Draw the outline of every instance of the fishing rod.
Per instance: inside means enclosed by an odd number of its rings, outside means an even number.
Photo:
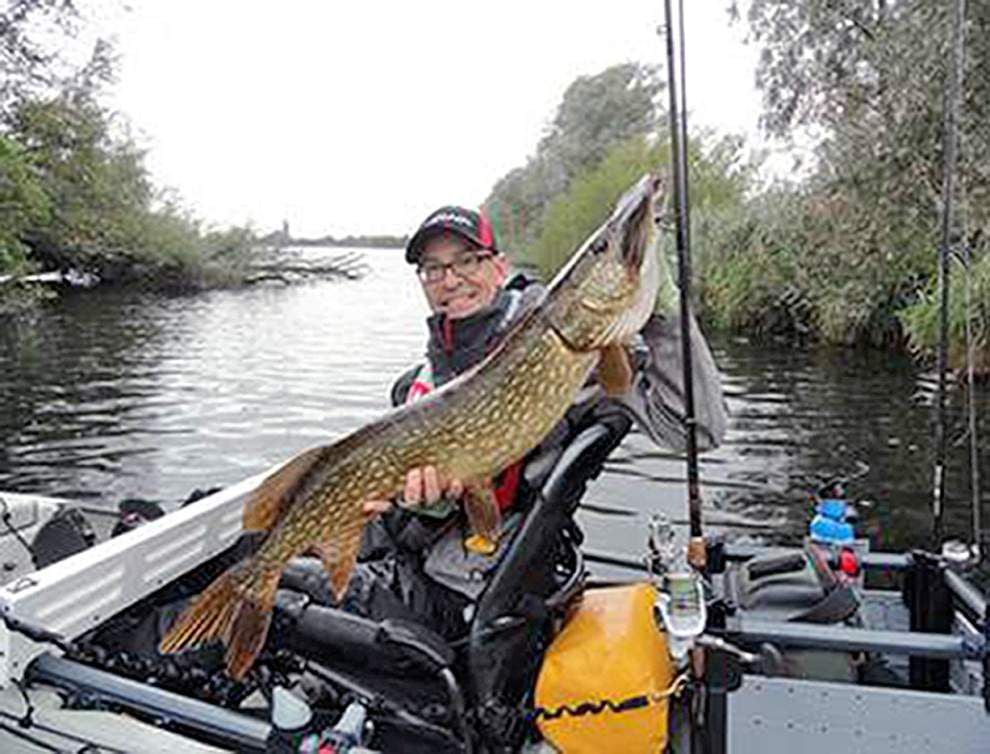
[[[937,353],[937,381],[933,513],[932,552],[940,552],[943,536],[943,514],[945,491],[946,426],[946,379],[949,329],[948,310],[949,286],[949,259],[954,227],[954,181],[957,168],[957,149],[963,55],[963,25],[965,14],[965,0],[956,0],[952,34],[952,64],[949,76],[949,89],[946,100],[943,140],[944,146],[944,158],[942,188],[941,235],[939,247],[939,339]]]
[[[689,533],[688,562],[698,569],[704,568],[705,560],[702,519],[702,503],[700,493],[690,323],[690,287],[691,279],[690,234],[685,84],[683,0],[678,0],[677,24],[675,28],[671,0],[665,0],[665,12],[670,131],[676,217],[676,247],[679,271],[680,307],[680,320],[684,391],[684,422],[686,441],[687,484],[689,511]]]

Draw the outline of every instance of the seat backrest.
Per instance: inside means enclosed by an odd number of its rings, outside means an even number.
[[[531,687],[550,633],[550,616],[546,603],[560,584],[555,570],[562,544],[566,544],[574,513],[589,481],[599,474],[607,457],[623,438],[631,425],[622,415],[609,415],[584,428],[565,448],[538,494],[476,606],[469,637],[468,664],[472,700],[477,709],[513,708]],[[580,543],[572,540],[571,544],[575,549]]]

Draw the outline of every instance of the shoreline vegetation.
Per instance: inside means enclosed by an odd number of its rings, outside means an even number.
[[[125,117],[104,105],[106,90],[113,83],[117,62],[111,44],[98,39],[85,62],[66,59],[61,42],[78,37],[85,22],[72,3],[53,4],[44,0],[0,0],[0,250],[0,316],[20,313],[53,296],[60,287],[126,286],[179,292],[273,281],[290,282],[315,276],[353,278],[363,275],[363,265],[350,253],[316,262],[290,258],[264,243],[252,227],[215,228],[189,212],[175,192],[155,185],[145,164],[146,153],[133,136]],[[388,238],[350,237],[327,245],[370,246]]]
[[[788,177],[769,183],[760,177],[760,161],[749,154],[743,139],[692,129],[689,140],[695,306],[705,326],[741,335],[805,344],[871,347],[909,351],[922,361],[933,359],[938,339],[937,269],[943,184],[943,131],[952,9],[936,0],[917,0],[852,9],[824,0],[783,5],[775,0],[751,0],[744,20],[734,2],[725,1],[734,23],[747,23],[751,43],[761,49],[756,81],[763,97],[762,127],[768,136],[787,146],[803,145]],[[550,276],[577,242],[604,220],[607,208],[639,174],[668,166],[663,87],[656,68],[628,63],[572,82],[533,155],[498,181],[485,203],[502,234],[526,265]],[[958,130],[961,148],[957,171],[950,299],[950,367],[960,372],[966,365],[968,322],[970,351],[976,372],[990,378],[990,128],[990,4],[973,4],[967,6],[964,84]]]
[[[930,360],[937,341],[937,257],[943,174],[942,146],[950,13],[938,0],[915,0],[850,11],[825,0],[782,6],[774,0],[752,0],[743,19],[732,0],[723,0],[733,22],[747,25],[751,42],[761,50],[756,82],[763,98],[763,131],[783,146],[803,146],[788,178],[768,183],[744,138],[693,128],[689,141],[696,308],[705,326],[755,338],[906,350]],[[406,238],[391,236],[292,238],[287,227],[263,236],[247,226],[216,230],[191,214],[174,194],[152,185],[141,150],[118,115],[100,103],[116,67],[111,46],[100,40],[88,61],[65,74],[56,53],[33,41],[71,34],[80,21],[69,6],[56,12],[43,0],[0,1],[0,39],[8,50],[0,103],[0,314],[45,297],[46,282],[30,285],[33,276],[60,274],[75,280],[183,291],[274,281],[286,283],[317,275],[361,276],[362,266],[352,254],[308,264],[307,247],[403,248]],[[648,170],[664,173],[669,163],[663,77],[657,67],[627,62],[571,82],[526,163],[499,178],[484,203],[502,243],[518,266],[549,277],[634,179]],[[967,322],[976,371],[990,376],[990,128],[990,5],[968,5],[955,227],[960,230],[953,246],[950,363],[957,370],[965,364]]]
[[[272,248],[299,247],[316,247],[329,248],[333,247],[383,249],[404,249],[409,236],[373,235],[363,235],[357,236],[349,235],[339,239],[331,235],[314,238],[300,238],[294,237],[290,234],[286,223],[281,230],[275,231],[257,239],[260,246]]]

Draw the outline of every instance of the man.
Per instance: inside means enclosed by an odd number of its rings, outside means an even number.
[[[480,594],[497,557],[465,548],[464,516],[458,513],[457,500],[463,491],[462,480],[447,478],[433,465],[409,470],[400,505],[388,500],[366,500],[363,508],[374,519],[368,524],[358,564],[340,606],[371,619],[402,618],[423,622],[450,639],[464,634],[474,601]],[[509,264],[484,213],[449,205],[430,214],[407,244],[406,261],[415,266],[430,308],[426,361],[402,375],[391,390],[393,406],[416,400],[475,365],[497,346],[519,316],[541,297],[542,286],[520,275],[508,280]],[[520,517],[511,514],[533,498],[565,445],[590,422],[610,422],[622,436],[634,416],[653,439],[666,447],[681,448],[684,430],[679,348],[680,331],[675,317],[654,315],[643,332],[648,334],[639,347],[638,370],[631,393],[620,400],[605,399],[593,384],[537,448],[522,461],[505,469],[493,483],[506,528],[518,523]],[[699,398],[699,448],[717,445],[725,431],[725,416],[717,369],[693,318],[690,331],[695,363],[695,393]],[[315,600],[333,604],[320,563],[312,561],[309,578],[295,580],[291,566],[282,582],[308,592]],[[498,543],[502,547],[512,536],[503,536]]]
[[[414,264],[432,313],[427,322],[430,335],[426,363],[411,370],[399,378],[392,390],[393,406],[415,400],[476,364],[495,346],[521,311],[519,290],[525,287],[540,288],[520,275],[514,282],[514,293],[504,289],[509,267],[508,259],[497,247],[492,227],[484,214],[463,208],[447,206],[429,215],[407,245],[405,261]],[[428,509],[437,505],[444,496],[456,499],[464,490],[460,480],[443,478],[433,465],[408,472],[403,498],[408,506],[422,505]],[[392,508],[390,501],[368,501],[364,507],[370,514],[386,512]],[[510,503],[507,492],[502,492],[499,503]]]
[[[477,577],[497,561],[492,556],[465,551],[457,502],[463,491],[463,481],[445,477],[434,465],[409,470],[399,506],[388,500],[365,501],[365,511],[376,518],[368,525],[361,558],[341,605],[346,609],[376,619],[396,617],[418,619],[450,638],[466,630],[465,612],[485,583]],[[498,246],[491,224],[483,212],[448,205],[430,214],[409,241],[405,259],[415,267],[431,312],[427,322],[429,337],[425,362],[400,376],[392,390],[393,406],[416,400],[477,364],[500,342],[512,324],[539,296],[543,287],[521,275],[508,282],[509,261]],[[496,499],[504,514],[511,509],[517,498],[529,494],[518,463],[503,472],[494,482]]]

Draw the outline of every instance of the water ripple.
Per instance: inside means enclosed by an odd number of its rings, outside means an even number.
[[[370,274],[360,282],[332,282],[166,297],[130,292],[90,292],[57,300],[30,325],[0,330],[0,488],[62,495],[112,505],[123,497],[138,496],[176,504],[194,489],[239,481],[315,444],[326,443],[382,414],[394,378],[423,356],[426,308],[416,280],[397,251],[366,251]],[[711,528],[745,538],[775,541],[798,538],[806,525],[811,490],[829,476],[865,472],[851,485],[851,495],[871,500],[864,524],[885,545],[910,546],[923,542],[929,528],[928,499],[931,486],[931,414],[935,376],[889,354],[826,350],[811,352],[755,345],[741,338],[714,342],[733,419],[724,445],[701,459],[702,497]],[[602,477],[592,485],[580,516],[592,546],[628,552],[642,550],[645,520],[658,510],[681,522],[686,510],[683,457],[654,447],[645,436],[634,431],[615,453]],[[949,462],[949,529],[965,533],[968,466],[965,445],[957,445]],[[955,392],[950,406],[951,438],[960,437],[965,425]],[[981,390],[983,436],[987,435],[988,392]]]

